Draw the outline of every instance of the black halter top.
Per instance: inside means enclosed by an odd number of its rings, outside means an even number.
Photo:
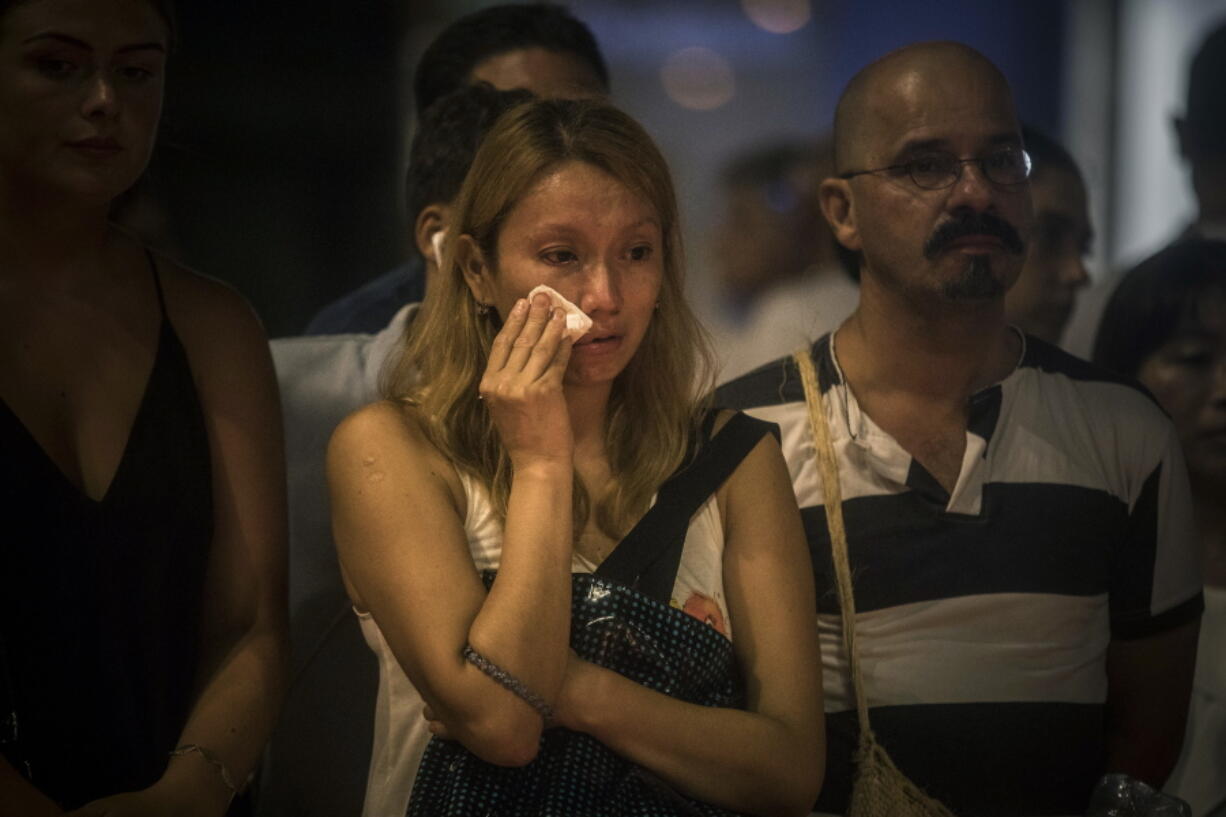
[[[144,788],[159,779],[192,703],[198,658],[203,585],[212,535],[211,463],[206,429],[187,355],[167,315],[156,263],[148,257],[162,315],[155,360],[116,473],[101,501],[88,497],[62,473],[7,405],[0,399],[0,504],[6,530],[0,536],[0,752],[40,790],[68,809],[102,796]]]

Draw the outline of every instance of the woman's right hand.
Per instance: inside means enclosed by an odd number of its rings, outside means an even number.
[[[521,298],[515,303],[491,347],[486,370],[479,385],[479,391],[514,467],[520,470],[537,463],[572,465],[573,459],[573,436],[562,385],[573,342],[565,334],[565,316],[562,310],[553,308],[547,295],[537,293],[531,303]]]

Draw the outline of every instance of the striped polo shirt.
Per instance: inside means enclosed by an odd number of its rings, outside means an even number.
[[[1005,380],[971,396],[962,471],[951,494],[861,410],[844,381],[828,334],[811,347],[839,468],[857,613],[856,627],[872,726],[902,772],[961,815],[1083,814],[1091,788],[1103,771],[1107,647],[1111,640],[1150,636],[1196,618],[1203,606],[1186,471],[1173,427],[1146,391],[1028,335],[1019,365]],[[817,811],[844,813],[858,731],[848,677],[819,472],[800,378],[794,362],[785,357],[720,387],[716,402],[777,423],[815,566],[827,720],[828,769]]]

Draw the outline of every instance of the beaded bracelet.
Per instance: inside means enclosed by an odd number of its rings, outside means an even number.
[[[504,669],[480,655],[470,644],[466,644],[462,653],[463,657],[485,674],[505,687],[527,703],[540,714],[546,722],[551,721],[553,716],[552,708],[544,699],[527,688],[522,681]]]
[[[194,752],[200,754],[205,761],[216,768],[224,785],[229,789],[232,799],[238,791],[224,763],[212,752],[203,747],[196,744],[184,744],[169,752],[170,757],[180,757]]]

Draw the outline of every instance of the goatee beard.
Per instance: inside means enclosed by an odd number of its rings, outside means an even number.
[[[941,291],[948,299],[961,301],[994,299],[1004,294],[1004,285],[993,275],[991,259],[985,255],[971,255],[962,273],[955,279],[944,284]]]

